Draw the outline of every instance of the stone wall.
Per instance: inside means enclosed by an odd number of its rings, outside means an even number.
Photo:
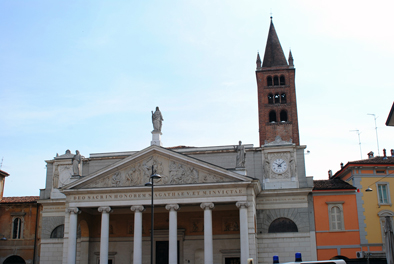
[[[62,263],[63,253],[63,239],[58,238],[60,239],[42,239],[41,244],[41,249],[40,264],[58,264]]]

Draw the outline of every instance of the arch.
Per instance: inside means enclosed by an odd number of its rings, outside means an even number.
[[[81,237],[89,237],[89,230],[87,222],[85,220],[81,220],[79,224],[81,232]]]
[[[276,115],[276,114],[275,110],[271,110],[269,113],[269,122],[273,123],[277,122]]]
[[[272,86],[273,85],[272,78],[273,77],[269,76],[267,78],[267,86]]]
[[[16,255],[14,255],[9,257],[2,263],[5,264],[26,264],[25,260],[21,257]]]
[[[268,94],[267,98],[268,96],[268,104],[273,104],[273,94],[271,93],[269,94]]]
[[[274,76],[274,86],[278,86],[279,84],[279,80],[278,76]]]
[[[64,236],[64,224],[63,224],[61,225],[60,225],[53,229],[53,231],[51,233],[50,238],[63,238]]]
[[[286,104],[287,102],[286,94],[284,93],[282,93],[281,96],[281,104]]]
[[[298,228],[296,224],[291,220],[289,218],[281,217],[280,217],[271,222],[271,223],[268,229],[268,233],[275,233],[294,232],[298,232]]]
[[[280,115],[280,121],[282,122],[286,122],[288,121],[288,117],[287,112],[286,110],[281,110]]]
[[[282,75],[280,77],[280,85],[285,85],[285,77],[286,76]]]
[[[274,102],[275,104],[279,104],[280,102],[280,95],[279,94],[275,94],[274,97]]]

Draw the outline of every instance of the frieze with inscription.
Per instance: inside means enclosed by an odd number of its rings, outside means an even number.
[[[154,199],[180,198],[193,198],[207,196],[216,197],[244,195],[246,194],[245,190],[240,188],[236,188],[232,189],[222,189],[208,190],[186,191],[154,191]],[[67,197],[71,201],[108,201],[131,200],[140,200],[151,199],[151,193],[149,192],[136,193],[118,193],[114,194],[80,195],[71,195]]]

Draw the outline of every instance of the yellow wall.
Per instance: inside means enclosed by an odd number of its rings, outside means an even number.
[[[365,210],[363,214],[365,218],[366,230],[365,230],[367,234],[366,238],[368,241],[368,243],[382,243],[382,239],[380,219],[378,213],[384,210],[394,211],[394,208],[389,205],[378,205],[378,195],[375,182],[388,182],[390,187],[390,193],[391,203],[393,203],[394,195],[394,178],[388,177],[383,179],[376,177],[371,177],[363,176],[361,183],[363,195],[362,197],[364,204],[363,206]],[[369,192],[365,192],[369,185],[374,191]]]

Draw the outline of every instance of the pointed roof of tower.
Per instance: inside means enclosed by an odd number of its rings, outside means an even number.
[[[272,16],[267,40],[263,63],[262,67],[288,66],[285,56],[275,29],[272,20]]]

